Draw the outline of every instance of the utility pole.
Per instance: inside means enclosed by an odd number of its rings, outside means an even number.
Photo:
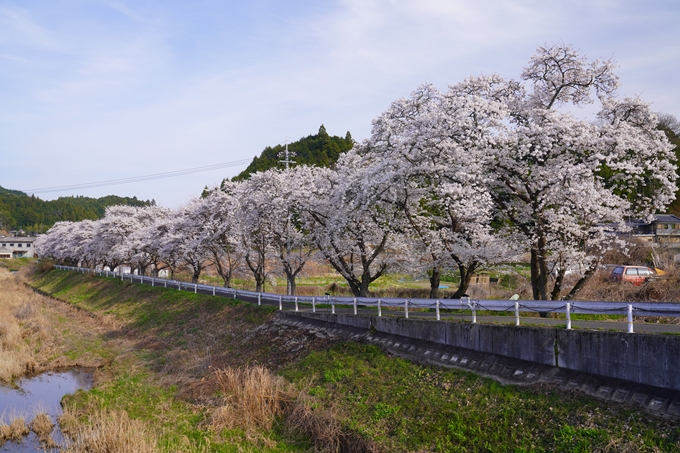
[[[289,152],[288,148],[288,144],[286,142],[285,147],[285,151],[278,154],[278,157],[283,158],[283,160],[279,160],[279,163],[284,163],[285,165],[286,171],[290,170],[289,169],[289,164],[293,164],[296,162],[289,159],[296,156],[296,152]]]
[[[291,210],[290,212],[290,206],[287,211],[286,226],[285,233],[286,237],[285,242],[286,256],[288,260],[292,252],[292,246],[290,238]],[[295,164],[295,161],[292,161],[291,158],[296,156],[296,153],[288,151],[288,145],[286,142],[285,147],[285,151],[278,154],[278,157],[283,158],[283,160],[278,161],[285,164],[286,177],[288,174],[290,164]],[[287,274],[287,288],[286,292],[290,297],[292,291],[291,283]],[[292,271],[289,268],[288,271]]]

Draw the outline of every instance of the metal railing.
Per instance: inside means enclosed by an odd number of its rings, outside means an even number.
[[[355,316],[359,313],[359,308],[377,310],[377,316],[383,316],[383,309],[390,309],[390,314],[403,312],[404,317],[409,318],[409,309],[434,309],[436,319],[441,320],[442,310],[470,311],[472,323],[477,323],[477,312],[482,311],[514,313],[515,325],[520,325],[520,313],[532,312],[565,314],[567,330],[572,328],[571,314],[609,314],[627,316],[628,332],[633,333],[633,316],[649,316],[680,317],[680,303],[581,301],[489,300],[465,298],[457,299],[385,298],[365,297],[311,296],[290,296],[278,294],[183,282],[175,280],[86,268],[58,265],[54,268],[84,273],[93,273],[97,275],[154,286],[160,286],[179,290],[243,300],[261,305],[265,303],[278,306],[279,311],[285,307],[298,312],[303,304],[313,312],[323,310],[335,314],[338,308],[351,311]]]

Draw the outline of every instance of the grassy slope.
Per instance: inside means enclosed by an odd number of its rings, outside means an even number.
[[[215,387],[210,385],[210,367],[244,366],[263,362],[313,395],[319,409],[331,407],[347,429],[378,442],[388,451],[551,451],[574,452],[605,451],[680,451],[680,429],[675,423],[654,419],[643,413],[576,394],[555,392],[552,388],[505,386],[469,373],[422,366],[388,356],[373,346],[349,343],[327,348],[322,344],[307,344],[308,355],[290,355],[284,347],[295,340],[289,336],[249,335],[266,320],[272,311],[221,299],[56,271],[35,278],[35,285],[67,301],[112,319],[123,328],[115,334],[130,338],[136,347],[121,352],[116,361],[102,371],[96,390],[81,392],[71,401],[80,406],[84,418],[89,411],[103,407],[126,410],[133,417],[144,420],[161,431],[163,451],[237,451],[241,449],[260,451],[308,451],[309,443],[293,437],[277,427],[257,440],[237,430],[212,434],[207,427]]]

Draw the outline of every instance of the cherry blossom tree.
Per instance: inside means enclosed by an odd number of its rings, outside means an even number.
[[[299,217],[300,208],[306,203],[304,190],[309,172],[304,168],[292,168],[287,170],[271,169],[265,172],[253,174],[247,182],[249,196],[251,205],[249,214],[256,214],[257,218],[251,219],[262,225],[262,231],[266,231],[266,238],[271,250],[286,277],[288,295],[296,295],[296,278],[302,270],[315,249],[310,239],[303,230]]]
[[[602,252],[610,247],[617,237],[605,232],[610,224],[621,224],[628,211],[646,215],[663,208],[672,199],[675,180],[672,149],[662,132],[655,129],[656,118],[647,105],[637,99],[618,100],[614,97],[618,82],[612,61],[589,61],[567,45],[541,46],[522,73],[522,82],[499,83],[492,86],[477,78],[469,79],[470,95],[505,104],[507,108],[503,124],[495,124],[496,142],[485,143],[490,192],[496,207],[511,227],[524,236],[531,255],[531,279],[534,299],[572,298],[596,270]],[[595,122],[581,120],[558,108],[592,103],[599,98],[602,108]],[[564,276],[570,263],[580,263],[579,279],[563,297]],[[556,272],[557,277],[550,289],[550,274]]]
[[[390,270],[397,269],[405,257],[405,245],[393,229],[398,221],[397,208],[381,201],[379,193],[374,190],[375,186],[369,183],[372,177],[359,154],[352,150],[341,156],[337,164],[337,170],[309,167],[305,169],[309,174],[300,181],[308,181],[309,187],[302,191],[305,199],[300,205],[306,208],[299,213],[305,229],[309,230],[315,245],[330,264],[347,282],[354,296],[367,296],[369,285]]]
[[[206,197],[202,199],[195,215],[205,224],[200,240],[209,251],[211,256],[210,260],[218,273],[223,279],[225,287],[230,287],[234,273],[242,266],[242,258],[238,245],[238,233],[235,220],[237,213],[237,205],[229,188],[232,183],[227,182],[221,187],[215,187],[207,191]]]
[[[387,111],[374,120],[372,135],[357,150],[372,167],[371,173],[383,200],[395,205],[404,219],[402,229],[418,242],[423,264],[427,263],[430,276],[430,297],[437,298],[441,272],[452,267],[458,270],[461,279],[453,298],[461,298],[467,291],[473,274],[480,268],[510,258],[512,250],[499,232],[491,230],[490,225],[493,212],[493,203],[485,183],[483,151],[493,139],[491,125],[500,118],[503,107],[492,101],[466,95],[464,87],[452,87],[446,95],[429,85],[423,85],[413,92],[410,98],[395,101]],[[486,78],[486,83],[494,83],[494,78]],[[413,247],[410,253],[419,253]]]
[[[160,268],[165,267],[161,261],[160,250],[160,245],[158,233],[163,231],[162,226],[167,224],[167,219],[171,212],[170,210],[156,206],[151,206],[138,209],[136,216],[139,224],[135,230],[127,237],[127,246],[130,251],[130,264],[138,269],[139,275],[147,275],[147,271],[150,267],[153,276],[157,276]]]
[[[161,253],[162,260],[177,258],[184,264],[190,268],[192,273],[191,282],[196,284],[202,272],[209,263],[210,251],[201,239],[204,235],[204,223],[196,218],[196,211],[200,209],[201,199],[195,199],[186,205],[181,207],[173,213],[167,234],[163,239],[163,246]]]

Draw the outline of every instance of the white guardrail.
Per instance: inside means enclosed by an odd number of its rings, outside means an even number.
[[[378,316],[382,316],[382,308],[398,308],[402,310],[405,318],[409,318],[409,308],[434,309],[437,321],[441,319],[441,310],[471,310],[471,322],[477,323],[477,311],[514,312],[516,326],[520,324],[520,312],[537,312],[564,313],[566,318],[566,328],[571,329],[571,314],[611,314],[627,316],[629,334],[633,332],[633,316],[649,316],[680,317],[680,303],[634,302],[578,301],[492,300],[473,299],[466,297],[459,299],[443,299],[437,300],[413,298],[408,299],[390,298],[320,296],[292,296],[191,283],[125,273],[121,274],[110,271],[59,265],[54,265],[57,269],[93,274],[134,282],[204,294],[209,294],[254,302],[260,305],[264,302],[278,304],[279,311],[284,309],[284,304],[298,312],[301,305],[310,306],[313,313],[322,308],[318,305],[330,306],[331,313],[336,314],[336,306],[353,308],[354,315],[358,315],[358,308],[376,307]]]

